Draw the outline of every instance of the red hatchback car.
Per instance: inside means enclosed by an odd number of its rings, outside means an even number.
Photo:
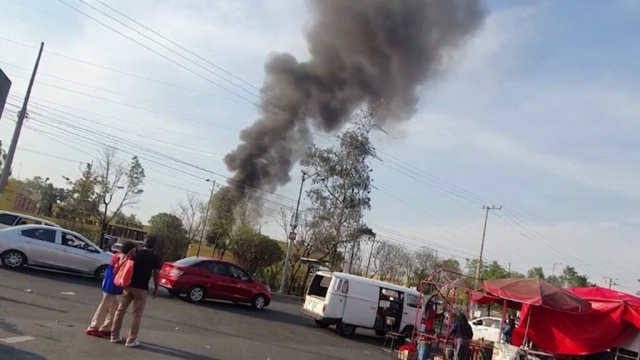
[[[189,302],[199,302],[209,299],[215,299],[231,301],[235,303],[248,303],[255,309],[261,310],[270,304],[272,294],[270,288],[262,283],[235,264],[216,259],[200,257],[188,257],[172,263],[164,263],[160,275],[160,286],[167,289],[173,295],[185,294]]]

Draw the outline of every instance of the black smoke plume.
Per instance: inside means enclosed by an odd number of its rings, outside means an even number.
[[[241,145],[225,156],[225,165],[235,174],[228,183],[241,194],[250,194],[258,189],[273,191],[289,182],[291,169],[304,153],[312,139],[310,125],[324,132],[331,132],[341,128],[356,109],[384,98],[384,103],[375,120],[379,124],[408,120],[415,112],[419,98],[417,92],[419,87],[437,75],[447,55],[460,46],[480,25],[484,17],[479,0],[311,0],[311,22],[306,37],[311,58],[305,62],[299,62],[290,53],[273,54],[265,65],[266,76],[262,89],[260,116],[253,125],[243,130],[240,135]]]

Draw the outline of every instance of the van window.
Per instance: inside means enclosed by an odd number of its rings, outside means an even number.
[[[328,277],[320,275],[315,275],[311,282],[309,286],[308,295],[313,296],[322,297],[320,298],[325,298],[331,281],[331,277]]]
[[[407,306],[414,308],[417,308],[418,302],[418,296],[411,294],[407,293],[406,296],[406,300]]]
[[[349,281],[346,281],[346,280],[342,282],[341,293],[346,294],[348,294],[349,286]]]
[[[340,291],[343,280],[341,279],[337,279],[337,281],[335,282],[333,290],[336,291]]]
[[[0,214],[0,223],[6,225],[13,226],[14,222],[15,223],[18,218],[18,216],[13,215],[4,213],[6,214]]]

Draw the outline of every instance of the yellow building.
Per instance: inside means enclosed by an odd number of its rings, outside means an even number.
[[[87,213],[71,218],[65,215],[65,207],[58,204],[54,204],[51,210],[51,216],[38,215],[39,196],[30,193],[18,180],[10,179],[7,184],[0,200],[0,210],[10,211],[38,217],[56,223],[65,228],[81,233],[90,239],[97,239],[100,233],[100,227],[98,223],[92,215]],[[149,232],[150,228],[146,225],[113,219],[109,224],[107,228],[107,234],[120,238],[134,240],[142,240],[145,234]]]

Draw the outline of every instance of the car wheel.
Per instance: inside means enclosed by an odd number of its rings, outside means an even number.
[[[95,272],[94,275],[98,280],[103,281],[106,275],[107,267],[106,265],[102,265],[104,266],[100,266]]]
[[[187,300],[190,302],[196,303],[204,301],[206,298],[206,293],[205,289],[201,286],[192,286],[187,292]]]
[[[350,324],[342,323],[344,322],[339,322],[336,327],[337,329],[338,334],[343,337],[348,337],[352,336],[355,332],[356,330],[356,326]]]
[[[321,320],[315,320],[316,325],[320,328],[328,328],[329,324]]]
[[[9,250],[2,254],[1,261],[3,266],[12,269],[16,269],[27,265],[27,258],[25,254],[19,251],[13,250]]]
[[[261,310],[265,307],[266,303],[266,299],[264,295],[259,295],[255,296],[252,302],[252,308],[257,310]]]

